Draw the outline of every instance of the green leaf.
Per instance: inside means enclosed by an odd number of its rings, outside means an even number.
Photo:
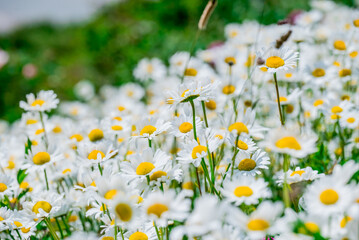
[[[24,170],[25,169],[20,169],[18,172],[17,176],[17,180],[19,184],[21,184],[28,174],[26,174],[26,169]]]

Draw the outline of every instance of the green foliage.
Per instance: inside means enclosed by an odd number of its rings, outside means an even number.
[[[20,117],[21,111],[18,105],[19,101],[25,98],[25,94],[43,89],[54,89],[61,99],[74,100],[73,86],[80,80],[87,79],[93,82],[97,88],[104,84],[112,84],[117,85],[134,80],[132,76],[132,69],[141,58],[148,57],[158,57],[165,60],[177,51],[188,50],[195,35],[198,20],[207,1],[191,0],[172,1],[166,0],[158,1],[130,0],[119,4],[107,7],[104,11],[88,23],[56,28],[49,25],[44,25],[22,29],[8,36],[1,36],[0,41],[0,47],[10,53],[10,62],[0,72],[1,85],[0,92],[0,117],[12,122]],[[283,19],[292,11],[296,9],[309,9],[308,0],[289,1],[285,0],[220,0],[210,21],[207,30],[201,35],[196,48],[204,48],[214,41],[223,40],[224,25],[231,22],[241,22],[246,19],[256,19],[264,24],[275,23],[279,20]],[[23,66],[30,63],[37,67],[37,76],[28,79],[23,76],[22,72]]]

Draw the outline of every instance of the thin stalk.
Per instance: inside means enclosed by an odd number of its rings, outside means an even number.
[[[201,195],[202,195],[201,186],[198,172],[198,168],[196,166],[196,177],[197,181],[200,194]]]
[[[277,99],[278,108],[280,116],[281,125],[284,126],[285,124],[282,113],[280,101],[280,97],[279,92],[277,80],[276,72],[273,74],[274,78],[276,91]]]
[[[55,216],[55,220],[57,225],[60,232],[61,239],[65,238],[64,237],[64,236],[60,223],[56,217]]]
[[[51,223],[49,219],[50,218],[45,218],[45,222],[52,236],[55,240],[60,240],[56,233],[56,232]]]
[[[61,216],[61,218],[65,226],[66,231],[69,236],[71,233],[70,229],[65,218],[65,216]]]
[[[289,155],[285,154],[284,153],[283,167],[284,175],[283,192],[283,198],[285,205],[286,208],[289,208],[290,206],[289,186],[287,182],[287,176],[286,172],[288,171],[290,163]]]
[[[148,138],[148,143],[150,148],[152,148],[152,140]]]
[[[190,103],[192,108],[193,120],[193,129],[195,141],[198,141],[197,137],[196,126],[196,122],[195,118],[196,118],[195,112],[195,108],[193,100],[191,98]]]
[[[98,168],[102,177],[103,174],[103,171],[101,166],[99,162],[98,164]]]
[[[209,125],[208,124],[206,113],[205,105],[204,101],[201,101],[202,108],[204,116],[205,124],[205,125],[207,129]]]
[[[162,239],[157,226],[155,222],[153,222],[153,224],[155,228],[158,239],[158,240],[162,240]]]
[[[49,191],[49,187],[47,175],[46,169],[44,169],[44,173],[46,185],[47,191]]]

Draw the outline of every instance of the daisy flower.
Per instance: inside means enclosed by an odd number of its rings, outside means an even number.
[[[39,145],[32,146],[31,149],[25,157],[27,161],[23,166],[22,169],[26,169],[28,172],[42,170],[52,165],[63,158],[62,154],[60,153],[58,149],[55,145],[51,144],[50,144],[47,149],[43,144],[39,144]]]
[[[189,141],[187,144],[183,144],[183,148],[182,149],[178,154],[177,160],[181,163],[184,164],[188,164],[192,163],[195,167],[199,167],[202,158],[205,158],[208,154],[208,152],[211,153],[215,151],[218,145],[217,144],[213,144],[214,142],[218,143],[218,139],[214,138],[208,140],[208,147],[207,145],[205,146],[198,143],[197,141],[193,140]]]
[[[352,189],[348,186],[339,181],[334,177],[327,176],[321,178],[317,180],[312,184],[308,186],[306,191],[303,197],[307,211],[311,212],[315,214],[329,216],[338,213],[342,213],[347,210],[352,201],[353,196],[352,193]]]
[[[263,151],[259,149],[252,154],[244,152],[238,152],[238,153],[235,159],[234,166],[232,166],[235,172],[244,175],[249,176],[247,175],[253,176],[257,175],[261,173],[261,169],[268,169],[268,165],[270,164],[270,159],[266,153],[266,152]]]
[[[133,139],[140,138],[147,138],[150,140],[162,133],[166,131],[170,128],[170,122],[165,122],[163,119],[159,118],[152,118],[148,119],[143,119],[136,127],[137,131],[137,135],[136,135],[132,137]]]
[[[278,128],[269,132],[267,139],[263,142],[263,146],[264,146],[273,152],[284,153],[288,154],[296,158],[302,158],[308,155],[317,151],[315,143],[316,143],[317,139],[316,135],[300,134],[299,128],[293,127],[288,127],[287,129],[283,128]]]
[[[233,210],[232,215],[234,217],[229,219],[231,223],[235,226],[239,225],[242,230],[245,231],[249,239],[260,239],[265,237],[267,233],[271,233],[275,224],[276,218],[282,213],[283,207],[282,203],[278,202],[274,203],[268,201],[264,201],[259,205],[257,209],[248,216],[239,210],[235,211]]]
[[[49,192],[46,191],[35,194],[32,195],[32,199],[23,203],[23,207],[26,213],[35,218],[41,219],[47,217],[55,215],[60,209],[61,208],[62,196],[54,192]]]
[[[236,134],[230,133],[228,137],[228,140],[231,145],[231,146],[236,147],[237,150],[241,152],[246,152],[251,154],[251,153],[255,152],[258,148],[255,143],[249,135],[243,134],[239,136]]]
[[[78,158],[82,161],[83,165],[88,167],[91,166],[107,161],[112,158],[117,154],[117,150],[114,150],[112,144],[108,141],[102,141],[97,143],[93,143],[88,141],[83,141],[79,143],[78,148]]]
[[[38,93],[36,97],[33,93],[26,95],[27,101],[28,102],[20,101],[20,107],[25,110],[28,111],[35,111],[40,112],[49,111],[56,108],[59,102],[58,98],[57,100],[57,95],[52,90],[46,91],[43,91],[43,90]]]
[[[159,191],[150,193],[144,201],[143,206],[143,210],[147,218],[154,221],[159,226],[168,226],[168,219],[182,221],[186,218],[190,209],[191,201],[185,198],[186,196],[183,191],[177,195],[173,189],[169,189],[164,193]]]
[[[163,167],[170,161],[170,156],[163,151],[158,148],[154,154],[152,148],[147,148],[140,154],[137,153],[130,156],[131,162],[123,162],[121,166],[121,171],[126,175],[132,179],[139,179],[142,183],[146,178],[151,179],[152,176],[153,180],[166,175],[166,172],[163,171]]]
[[[243,203],[247,205],[258,204],[260,198],[267,198],[271,197],[271,193],[268,188],[268,184],[261,178],[257,179],[251,176],[244,176],[236,175],[230,180],[228,177],[223,183],[223,188],[221,192],[226,197],[228,201],[232,202],[238,206]]]
[[[133,74],[135,78],[141,81],[145,81],[149,79],[151,79],[157,81],[161,80],[166,74],[166,68],[165,66],[160,59],[155,58],[151,59],[145,58],[138,63],[133,72]]]
[[[291,50],[287,48],[283,47],[279,49],[276,49],[272,47],[266,50],[262,48],[262,51],[257,54],[259,60],[260,59],[263,63],[258,67],[265,69],[267,69],[267,72],[272,73],[276,73],[277,71],[288,70],[288,69],[296,67],[296,63],[298,58],[298,53]]]
[[[303,168],[297,167],[296,167],[294,171],[290,169],[284,175],[283,172],[279,173],[278,179],[277,182],[280,185],[282,185],[284,181],[285,177],[288,184],[290,184],[305,181],[312,181],[325,175],[321,173],[319,174],[318,175],[318,171],[314,170],[310,167]]]

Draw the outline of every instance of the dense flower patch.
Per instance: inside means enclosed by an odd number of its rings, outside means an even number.
[[[225,30],[227,41],[196,53],[178,52],[171,57],[168,65],[158,59],[142,59],[132,73],[138,81],[118,87],[103,86],[98,96],[85,97],[83,102],[60,102],[53,90],[28,95],[19,105],[25,111],[20,120],[4,128],[0,136],[0,156],[1,160],[0,187],[1,204],[0,217],[1,239],[89,239],[164,240],[197,239],[207,240],[242,239],[272,239],[279,240],[312,239],[359,239],[359,207],[359,98],[358,89],[359,13],[351,9],[337,6],[330,2],[318,2],[314,11],[302,13],[294,18],[295,25],[280,25],[262,26],[255,22],[228,25]],[[83,85],[78,91],[86,95],[88,85]],[[56,114],[48,114],[56,108]]]

